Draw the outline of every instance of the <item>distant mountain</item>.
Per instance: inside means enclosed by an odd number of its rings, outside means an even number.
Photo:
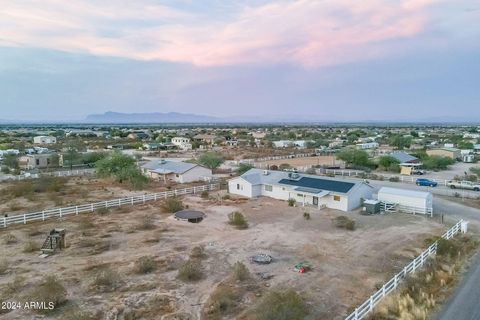
[[[173,112],[163,113],[156,112],[154,113],[129,113],[109,112],[111,111],[100,114],[95,114],[89,115],[85,118],[85,122],[90,123],[166,123],[209,123],[222,122],[223,119],[215,117],[202,115],[190,114]]]

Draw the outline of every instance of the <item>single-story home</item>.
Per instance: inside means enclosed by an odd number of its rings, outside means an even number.
[[[33,138],[33,142],[36,144],[54,144],[57,142],[56,137],[52,136],[36,136]]]
[[[403,151],[397,151],[392,153],[388,155],[390,156],[397,160],[400,164],[401,165],[405,165],[409,164],[410,165],[415,164],[419,164],[421,160]]]
[[[190,139],[186,137],[175,137],[171,139],[171,143],[179,148],[179,149],[184,150],[191,150],[192,148],[192,144],[190,143]]]
[[[455,160],[460,159],[461,159],[461,154],[460,149],[455,148],[445,147],[446,148],[431,149],[426,151],[426,153],[430,156],[441,156],[450,158]]]
[[[32,154],[24,155],[18,158],[18,162],[20,169],[27,170],[38,169],[42,169],[52,167],[59,167],[59,161],[58,157],[56,153],[44,153],[42,154]]]
[[[197,164],[178,161],[162,160],[154,160],[141,165],[141,169],[144,174],[154,179],[157,179],[165,181],[174,181],[180,183],[186,183],[196,181],[207,181],[213,179],[212,170]]]
[[[251,169],[240,176],[229,180],[228,187],[230,193],[250,198],[265,196],[281,200],[285,200],[294,199],[297,204],[304,206],[311,206],[320,208],[325,207],[345,211],[350,211],[361,206],[362,199],[368,199],[372,197],[373,187],[364,182],[358,181],[339,180],[331,178],[321,177],[313,175],[301,174],[291,172],[253,169]]]

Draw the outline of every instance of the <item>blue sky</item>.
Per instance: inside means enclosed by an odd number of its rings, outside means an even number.
[[[325,121],[386,120],[407,120],[437,118],[480,119],[480,3],[470,0],[448,1],[420,0],[380,1],[376,0],[224,1],[167,1],[139,0],[134,2],[106,0],[67,1],[46,0],[39,5],[36,1],[0,1],[0,119],[39,120],[79,120],[90,114],[108,111],[129,112],[183,112],[222,116],[293,116]]]

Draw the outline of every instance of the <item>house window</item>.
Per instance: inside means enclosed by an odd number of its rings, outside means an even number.
[[[40,159],[35,159],[37,167],[38,166],[40,165]]]
[[[334,195],[334,201],[340,201],[340,196],[336,195]]]
[[[303,197],[303,194],[297,194],[298,197]]]
[[[179,176],[179,174],[176,174],[177,179]]]
[[[273,186],[269,185],[265,185],[265,191],[271,191],[269,192],[273,191]]]
[[[237,184],[237,190],[240,190],[240,184]]]

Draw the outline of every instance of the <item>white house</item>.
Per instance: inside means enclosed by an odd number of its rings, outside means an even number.
[[[428,214],[433,215],[433,197],[431,192],[419,191],[402,189],[386,187],[382,187],[378,192],[378,200],[387,204],[392,204],[397,206],[400,211],[414,213]]]
[[[373,187],[363,182],[353,181],[339,180],[311,175],[301,174],[289,172],[254,169],[250,170],[238,177],[229,180],[228,187],[230,193],[251,198],[262,196],[270,197],[275,199],[284,200],[294,199],[297,205],[308,206],[312,206],[320,208],[325,207],[345,211],[350,211],[359,207],[363,199],[371,198]]]
[[[33,142],[36,144],[54,144],[57,142],[56,137],[52,136],[36,136],[33,138]]]
[[[190,143],[190,139],[185,137],[175,137],[171,139],[171,143],[176,146],[180,148],[182,150],[191,150],[192,148],[192,144]]]
[[[210,181],[213,177],[212,170],[197,164],[178,161],[158,160],[153,160],[141,166],[143,173],[151,178],[165,181],[174,181],[180,183],[186,183],[196,181]]]
[[[375,149],[379,147],[379,144],[376,142],[366,142],[362,143],[358,143],[357,146],[360,149]]]
[[[295,147],[296,148],[302,149],[307,147],[308,142],[312,142],[314,141],[306,140],[279,140],[277,141],[273,141],[273,143],[274,147],[279,148]]]

